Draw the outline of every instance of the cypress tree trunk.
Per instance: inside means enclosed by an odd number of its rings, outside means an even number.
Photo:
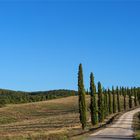
[[[121,112],[120,99],[120,93],[118,88],[118,86],[116,90],[117,94],[117,100],[118,112]]]
[[[114,89],[114,87],[112,87],[113,100],[113,113],[116,113],[116,97]]]
[[[104,120],[104,106],[102,92],[102,87],[100,82],[98,82],[98,114],[99,122],[103,122]]]
[[[90,78],[90,88],[91,102],[90,106],[91,114],[91,119],[92,125],[94,125],[98,124],[98,111],[96,97],[96,86],[95,86],[93,73],[91,73]]]
[[[109,114],[111,115],[113,113],[112,104],[112,97],[111,92],[108,88],[108,96],[109,100],[108,104],[109,108]]]
[[[85,90],[84,86],[83,75],[82,64],[79,65],[78,80],[78,88],[79,102],[79,109],[80,117],[80,121],[82,125],[82,129],[85,129],[87,123],[86,120],[86,107],[85,94]]]

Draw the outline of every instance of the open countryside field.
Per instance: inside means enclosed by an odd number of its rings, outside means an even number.
[[[82,132],[80,123],[79,119],[78,106],[78,97],[76,96],[70,96],[72,97],[67,97],[65,98],[46,101],[33,103],[23,104],[12,105],[8,105],[5,107],[0,109],[0,140],[10,139],[11,140],[20,139],[18,140],[27,139],[48,139],[46,138],[55,139],[60,139],[62,140],[62,137],[65,138],[65,135],[71,137],[71,136],[79,133]],[[87,103],[87,107],[89,107],[90,97],[91,96],[86,96]],[[90,116],[88,111],[88,119],[89,121]]]
[[[47,137],[47,135],[56,134],[58,133],[58,135],[61,134],[61,135],[66,133],[72,129],[76,129],[80,128],[79,116],[78,109],[78,97],[71,96],[73,97],[70,97],[41,102],[24,104],[12,105],[10,105],[6,107],[0,109],[0,139],[4,139],[8,138],[12,139],[19,138],[19,139],[24,138],[32,138]],[[87,97],[87,101],[89,102],[89,97]]]

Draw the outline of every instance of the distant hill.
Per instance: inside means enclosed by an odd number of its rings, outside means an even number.
[[[65,97],[73,96],[77,95],[77,91],[71,90],[66,90],[62,89],[58,90],[44,91],[30,92],[14,91],[10,90],[0,89],[0,106],[2,106],[6,104],[14,104],[23,103],[34,102],[43,101],[47,100],[60,98]]]

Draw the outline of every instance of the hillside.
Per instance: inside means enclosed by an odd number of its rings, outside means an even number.
[[[72,97],[67,97],[59,99],[56,99],[45,101],[33,103],[29,103],[8,105],[6,107],[0,108],[0,140],[25,140],[29,139],[34,140],[42,139],[43,140],[47,140],[47,138],[51,138],[48,140],[63,140],[62,137],[67,136],[71,136],[76,134],[76,135],[82,132],[81,127],[79,120],[78,101],[78,97],[76,96],[70,96]],[[87,107],[89,107],[90,98],[91,97],[87,95],[86,97]],[[87,113],[88,117],[88,121],[90,118],[89,108]],[[121,107],[123,102],[123,98],[121,96]],[[127,100],[127,106],[128,104],[128,98]]]
[[[34,103],[22,104],[13,105],[9,105],[6,107],[0,109],[0,140],[6,138],[14,139],[19,138],[20,140],[24,138],[32,138],[36,137],[39,138],[40,136],[44,138],[46,137],[47,139],[47,135],[50,135],[55,133],[55,135],[51,135],[57,137],[57,133],[59,137],[59,132],[61,135],[66,133],[73,129],[75,132],[75,129],[80,129],[79,117],[78,108],[78,97],[74,96],[71,97],[69,97],[58,99],[47,101]],[[89,100],[89,97],[87,97],[87,100]]]

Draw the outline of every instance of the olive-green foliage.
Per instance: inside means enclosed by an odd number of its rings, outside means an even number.
[[[36,92],[25,92],[17,91],[5,90],[1,89],[0,92],[0,107],[4,106],[6,104],[15,104],[24,103],[33,102],[44,101],[46,100],[58,98],[72,96],[77,95],[77,92],[76,91],[68,90],[56,90],[52,91]]]
[[[104,120],[104,103],[102,90],[102,86],[100,82],[98,82],[98,116],[99,122],[103,122]]]
[[[127,93],[126,92],[126,88],[123,88],[122,86],[122,93],[124,100],[123,98],[124,102],[123,100],[123,106],[125,112],[126,110],[126,97]]]
[[[109,110],[109,114],[112,114],[113,112],[112,101],[112,97],[110,89],[108,89],[108,102]]]
[[[113,113],[116,113],[116,96],[115,92],[114,87],[112,87],[112,91],[113,99]]]
[[[90,78],[90,88],[91,102],[90,106],[91,114],[91,119],[92,125],[94,125],[98,124],[98,111],[96,97],[96,86],[95,86],[93,73],[91,73]]]
[[[137,95],[137,91],[135,87],[134,88],[133,90],[134,94],[134,102],[135,108],[138,104],[137,103],[137,98],[138,100]]]
[[[138,88],[137,91],[137,98],[139,99],[137,99],[140,106],[140,88]]]
[[[132,96],[132,89],[130,90],[131,89],[127,89],[127,93],[129,97],[129,108],[131,109],[133,107]]]
[[[82,125],[82,129],[86,129],[85,128],[87,124],[86,119],[86,109],[85,94],[85,90],[84,86],[83,73],[82,64],[79,65],[78,80],[78,88],[79,102],[79,109],[80,117],[80,121]]]
[[[107,90],[104,90],[104,114],[105,118],[109,115],[109,111],[108,100],[108,95]]]
[[[121,112],[120,99],[120,92],[118,87],[116,88],[117,98],[117,102],[118,112]]]

